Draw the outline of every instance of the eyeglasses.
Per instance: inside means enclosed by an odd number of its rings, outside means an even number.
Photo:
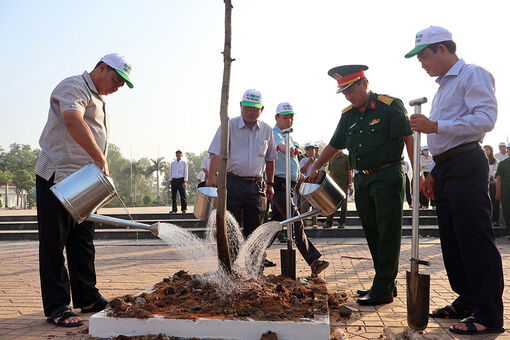
[[[125,79],[122,77],[120,75],[116,70],[111,71],[113,74],[112,79],[115,85],[119,87],[123,86],[125,82]]]

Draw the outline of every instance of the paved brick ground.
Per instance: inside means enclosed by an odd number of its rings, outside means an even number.
[[[1,242],[0,247],[0,339],[88,339],[88,322],[78,328],[65,329],[48,324],[42,313],[38,272],[38,242]],[[155,241],[102,241],[96,243],[97,255],[96,265],[98,276],[98,287],[103,295],[109,298],[142,290],[181,269],[197,272],[193,264],[180,262],[175,250]],[[410,248],[409,239],[405,239],[402,247],[398,285],[399,294],[393,304],[376,307],[360,307],[355,302],[355,296],[350,297],[349,305],[360,310],[349,319],[343,320],[336,315],[331,315],[332,331],[339,328],[346,333],[348,339],[373,339],[382,338],[383,327],[390,327],[394,334],[401,333],[406,325],[405,284],[405,272],[409,267]],[[372,274],[370,255],[364,240],[348,239],[344,240],[313,240],[331,265],[321,276],[327,281],[330,291],[346,291],[350,296],[359,288],[369,288]],[[431,275],[431,308],[441,307],[454,299],[454,295],[449,288],[442,261],[440,247],[437,239],[426,239],[421,241],[421,258],[431,261],[432,266],[421,271]],[[452,321],[430,319],[424,337],[428,339],[450,339],[463,337],[454,337],[447,331]],[[507,240],[498,242],[503,259],[505,273],[510,273],[510,244]],[[510,292],[506,288],[504,297],[505,307],[505,326],[510,327]],[[269,258],[279,263],[279,250],[282,246],[277,244],[272,246],[268,252]],[[497,336],[472,336],[465,339],[510,339],[510,333],[506,332]],[[306,276],[310,273],[304,261],[298,256],[298,276]],[[279,274],[279,266],[265,272]],[[81,315],[86,321],[88,315]]]

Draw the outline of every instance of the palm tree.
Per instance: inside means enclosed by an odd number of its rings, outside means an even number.
[[[147,171],[147,175],[150,176],[155,172],[156,172],[157,184],[156,183],[157,195],[156,202],[159,203],[161,199],[160,196],[160,180],[159,178],[160,172],[164,171],[167,166],[166,165],[164,159],[164,157],[160,157],[156,159],[151,159],[152,164],[148,167]]]

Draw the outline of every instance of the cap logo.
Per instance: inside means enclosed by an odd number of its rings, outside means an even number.
[[[333,73],[335,74],[333,75],[336,80],[337,78],[337,80],[343,77],[339,74],[337,73]]]
[[[125,63],[123,65],[123,69],[124,73],[125,73],[129,74],[131,71],[131,66]]]
[[[249,92],[246,96],[246,99],[252,101],[258,101],[260,100],[260,96],[250,93]]]
[[[423,34],[417,34],[416,37],[416,43],[422,42],[421,41],[422,36],[423,38]]]

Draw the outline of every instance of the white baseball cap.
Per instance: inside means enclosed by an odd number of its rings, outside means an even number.
[[[501,142],[500,141],[499,146],[505,146],[506,148],[506,143],[505,142]]]
[[[287,102],[283,102],[283,103],[278,104],[276,112],[276,114],[283,115],[294,114],[294,112],[293,108],[291,104]]]
[[[117,53],[113,53],[104,56],[101,60],[109,66],[115,69],[120,76],[125,80],[129,88],[133,88],[133,85],[129,77],[132,69],[131,63],[123,56]]]
[[[452,34],[447,30],[441,27],[437,26],[432,26],[420,31],[416,34],[415,43],[415,48],[405,55],[405,58],[409,58],[412,57],[424,49],[431,44],[446,41],[452,40]]]
[[[242,101],[241,104],[243,106],[248,106],[252,107],[261,108],[263,107],[262,98],[260,91],[253,89],[248,89],[243,95]]]

